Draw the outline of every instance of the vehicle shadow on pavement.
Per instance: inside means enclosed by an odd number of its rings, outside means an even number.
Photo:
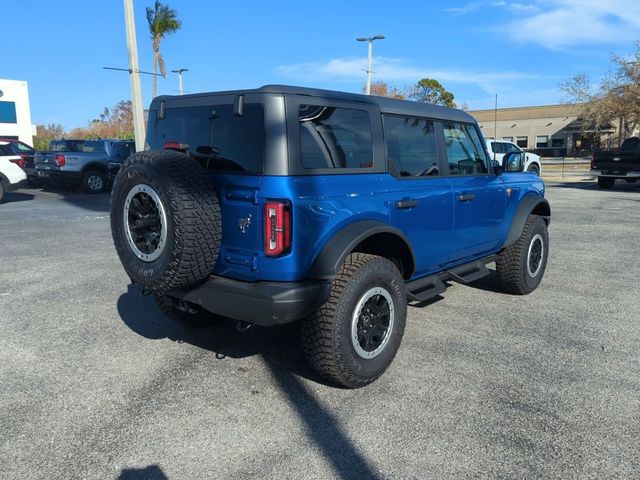
[[[56,187],[46,187],[48,188],[38,189],[33,191],[42,192],[38,196],[43,199],[54,197],[76,207],[96,212],[110,212],[110,193],[106,192],[94,194],[88,194],[83,192],[78,189],[69,190]],[[35,196],[29,193],[28,195]]]
[[[339,421],[330,410],[326,409],[299,377],[305,378],[317,383],[328,385],[325,381],[308,368],[300,348],[298,324],[291,324],[266,328],[254,327],[243,333],[237,331],[235,322],[230,320],[204,329],[190,329],[170,321],[158,310],[152,296],[142,297],[139,288],[130,284],[127,291],[119,298],[117,306],[119,314],[126,325],[137,334],[150,339],[168,338],[178,342],[185,342],[210,351],[219,359],[232,358],[237,359],[260,354],[271,373],[275,382],[286,395],[289,404],[306,428],[308,434],[332,465],[339,478],[346,479],[358,478],[379,479],[379,475],[342,428]],[[121,476],[120,479],[147,478],[142,476]],[[149,476],[148,478],[166,478]]]
[[[33,200],[35,197],[35,195],[19,192],[10,192],[6,193],[2,201],[0,201],[0,204],[17,202]]]
[[[601,189],[595,181],[583,181],[581,182],[547,182],[547,186],[552,187],[586,190],[590,190],[610,192],[614,192],[618,191],[629,192],[631,191],[640,192],[640,181],[633,183],[629,183],[621,181],[617,181],[613,187],[609,189]]]
[[[156,465],[151,465],[144,468],[131,468],[123,469],[119,475],[117,480],[168,480],[168,477],[164,473],[160,467]]]

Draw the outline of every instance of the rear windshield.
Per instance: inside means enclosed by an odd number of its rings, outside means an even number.
[[[52,141],[50,144],[50,151],[59,152],[81,152],[84,142],[83,140],[62,140],[58,141]]]
[[[635,138],[631,138],[624,141],[620,149],[621,154],[622,153],[633,153],[638,151],[640,146],[640,139]]]
[[[135,152],[135,142],[113,142],[111,145],[111,156],[119,158],[127,158]]]
[[[85,141],[81,150],[86,153],[105,153],[105,145],[104,141]]]
[[[243,115],[234,115],[232,105],[203,106],[182,108],[166,108],[164,119],[160,119],[154,110],[149,117],[149,131],[147,142],[151,149],[178,148],[185,150],[190,156],[199,160],[205,168],[217,171],[227,171],[236,173],[262,173],[264,160],[265,127],[264,122],[264,107],[259,104],[244,104]]]

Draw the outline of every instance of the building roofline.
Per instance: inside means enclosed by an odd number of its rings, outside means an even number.
[[[523,110],[528,110],[549,108],[576,107],[582,107],[585,103],[561,103],[559,104],[553,104],[533,106],[511,107],[507,107],[497,108],[498,111]],[[477,113],[493,112],[497,109],[493,108],[488,109],[468,110],[466,111],[470,114]]]

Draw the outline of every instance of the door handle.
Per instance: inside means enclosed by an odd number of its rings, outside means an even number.
[[[471,201],[475,199],[475,195],[473,194],[458,194],[457,197],[458,201],[463,202],[467,202]]]
[[[417,200],[412,199],[408,199],[406,200],[400,200],[395,202],[395,204],[396,208],[401,209],[408,209],[413,208],[417,206]]]

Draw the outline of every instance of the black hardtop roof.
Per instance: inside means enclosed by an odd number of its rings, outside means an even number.
[[[424,103],[396,99],[372,95],[367,95],[337,91],[284,85],[266,85],[255,89],[225,91],[190,94],[179,96],[160,96],[154,99],[153,103],[170,100],[186,99],[191,98],[225,95],[266,94],[295,95],[324,98],[377,105],[383,113],[410,115],[456,121],[471,122],[475,123],[475,119],[464,111],[446,107]]]

